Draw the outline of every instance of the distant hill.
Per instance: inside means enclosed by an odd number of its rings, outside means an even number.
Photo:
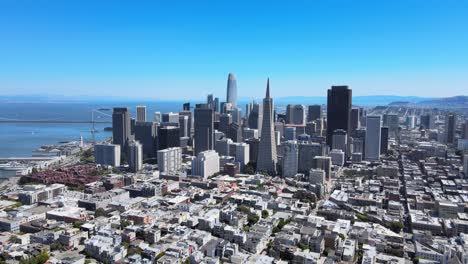
[[[406,106],[411,105],[416,107],[420,107],[443,108],[468,108],[468,96],[453,96],[455,97],[439,98],[435,98],[427,100],[423,100],[418,102],[411,103],[405,102],[393,102],[388,105],[397,106]]]
[[[383,95],[373,95],[371,96],[353,96],[353,105],[368,106],[387,105],[394,102],[398,102],[417,103],[423,101],[435,99],[435,98],[420,97],[412,96],[405,96]],[[292,96],[290,97],[285,97],[275,98],[275,104],[285,105],[288,104],[326,104],[326,97],[318,96],[311,97],[297,96]]]

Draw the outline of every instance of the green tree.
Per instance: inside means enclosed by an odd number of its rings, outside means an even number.
[[[269,212],[266,210],[262,210],[262,218],[267,218],[269,216]]]
[[[393,222],[392,222],[390,226],[391,230],[397,233],[399,233],[404,226],[403,223],[399,222],[395,222],[397,221]]]
[[[95,217],[106,216],[107,216],[107,215],[104,209],[102,208],[97,208],[95,211]]]
[[[74,222],[73,223],[73,227],[75,228],[79,228],[85,223],[82,221],[76,221]]]

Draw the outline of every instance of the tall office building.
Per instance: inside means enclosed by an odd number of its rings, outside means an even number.
[[[252,109],[249,115],[248,120],[248,127],[254,129],[261,131],[261,127],[263,118],[263,109],[262,105],[255,102],[253,102],[252,105]]]
[[[425,114],[420,116],[420,126],[425,129],[433,129],[435,125],[435,121],[433,116],[429,114]]]
[[[213,94],[209,94],[208,96],[207,94],[207,101],[208,107],[209,107],[214,110],[214,99]]]
[[[252,109],[252,105],[253,107],[252,103],[248,103],[249,104],[246,104],[245,118],[247,121],[249,117]]]
[[[406,118],[406,125],[407,129],[411,129],[410,130],[415,128],[416,124],[416,116],[412,115],[408,115]]]
[[[324,155],[323,149],[322,145],[318,143],[304,142],[299,142],[298,147],[298,172],[307,174],[312,167],[313,169],[313,158],[316,156],[320,156]]]
[[[214,107],[213,109],[214,111],[219,113],[220,111],[220,104],[219,99],[220,98],[216,97],[214,99]]]
[[[464,156],[463,169],[464,175],[464,179],[468,179],[468,154],[465,154]]]
[[[194,123],[195,129],[194,133],[194,137],[195,155],[203,151],[210,150],[214,149],[214,111],[206,104],[197,104],[195,109],[194,118],[195,119]]]
[[[241,142],[243,141],[242,134],[242,127],[237,123],[234,122],[230,124],[229,128],[228,137],[232,139],[235,142]]]
[[[130,170],[134,172],[140,171],[143,167],[143,148],[141,144],[137,141],[131,141],[129,144],[129,157],[128,161]]]
[[[161,123],[162,123],[162,117],[161,112],[154,112],[154,122]]]
[[[399,124],[399,119],[398,115],[394,114],[384,114],[383,117],[383,126],[387,127],[388,129],[389,137],[394,138],[396,138],[398,134]]]
[[[189,135],[189,120],[188,116],[182,115],[179,114],[179,123],[180,133],[180,137],[188,137]]]
[[[462,137],[460,138],[464,139],[468,139],[468,120],[467,118],[462,126]]]
[[[445,131],[444,129],[445,141],[446,143],[451,144],[455,143],[456,125],[456,117],[455,113],[448,113],[445,118]]]
[[[285,127],[284,130],[284,139],[287,140],[296,140],[297,136],[296,135],[296,127]]]
[[[309,176],[309,182],[313,184],[324,184],[326,180],[325,175],[325,171],[324,171],[321,169],[310,169]]]
[[[327,179],[330,179],[331,173],[331,157],[325,156],[315,156],[313,159],[313,168],[316,169],[320,169],[324,171]]]
[[[183,110],[185,111],[179,112],[179,123],[180,121],[180,117],[183,116],[188,118],[187,125],[187,137],[191,137],[192,133],[192,129],[194,121],[193,120],[193,115],[191,111]],[[183,137],[182,135],[181,137]]]
[[[232,121],[239,124],[241,123],[242,116],[242,112],[240,108],[234,107],[230,112],[232,116]]]
[[[113,144],[117,144],[121,146],[121,151],[127,151],[128,142],[133,139],[131,132],[131,120],[129,112],[127,108],[114,108],[112,116],[113,136]]]
[[[184,103],[183,106],[183,111],[190,111],[190,102],[186,102],[188,103]]]
[[[178,124],[179,120],[179,113],[170,112],[168,113],[163,113],[162,118],[162,122],[166,123],[177,124]]]
[[[249,144],[245,143],[232,143],[230,147],[230,148],[234,148],[236,161],[240,163],[241,168],[239,169],[243,170],[245,166],[250,160],[250,149]]]
[[[263,101],[263,118],[261,131],[261,135],[259,147],[259,152],[257,164],[257,171],[262,171],[266,172],[271,175],[276,175],[277,153],[276,149],[275,134],[273,120],[273,100],[270,96],[270,91],[269,80],[268,78],[267,83],[266,96]]]
[[[231,123],[232,123],[232,115],[230,114],[224,113],[219,115],[219,126],[218,130],[224,133],[226,137],[227,136],[228,136],[229,131]]]
[[[320,105],[309,105],[308,108],[307,118],[307,122],[311,122],[316,120],[317,119],[321,119],[322,117],[322,106]]]
[[[146,122],[146,118],[147,114],[146,110],[146,106],[142,105],[136,107],[137,113],[137,117],[136,121],[139,122]]]
[[[293,177],[297,174],[298,170],[298,146],[297,141],[293,140],[290,140],[283,142],[281,146],[283,154],[282,163],[282,176],[285,177]]]
[[[257,129],[253,129],[245,127],[243,130],[243,137],[244,141],[246,139],[254,138],[258,139],[259,138],[258,131]]]
[[[196,157],[193,158],[192,163],[192,176],[201,176],[204,180],[211,176],[220,171],[220,161],[219,156],[217,152],[213,150],[207,150],[198,153]]]
[[[301,125],[305,124],[306,119],[305,106],[303,105],[293,105],[289,104],[287,107],[286,112],[286,123],[289,124],[294,124]]]
[[[332,149],[329,154],[331,159],[332,164],[335,165],[339,166],[343,166],[345,161],[345,153],[340,149]]]
[[[233,73],[229,73],[228,77],[227,86],[227,97],[226,102],[231,104],[232,107],[237,107],[237,83],[235,75]]]
[[[348,139],[346,131],[342,129],[338,129],[334,131],[333,136],[332,143],[333,141],[332,148],[332,149],[336,149],[341,150],[348,156],[347,148],[348,144],[347,138]]]
[[[348,131],[348,133],[350,136],[354,136],[355,131],[360,127],[360,108],[354,107],[351,109],[350,120],[350,131]]]
[[[381,116],[370,116],[368,115],[366,119],[366,124],[365,147],[365,160],[376,161],[380,159],[381,133]]]
[[[94,151],[95,163],[97,164],[116,167],[120,166],[121,152],[121,150],[120,145],[114,144],[95,144],[94,147]]]
[[[180,132],[179,127],[171,126],[167,126],[165,127],[160,127],[158,130],[158,144],[157,149],[160,150],[175,147],[180,147]]]
[[[333,132],[338,129],[342,129],[348,132],[349,136],[351,116],[352,98],[352,90],[347,87],[349,86],[333,86],[328,90],[327,103],[327,144],[332,148],[332,140]]]
[[[179,147],[173,147],[175,148],[170,148],[158,151],[157,154],[158,168],[161,173],[172,172],[176,172],[181,169],[182,165],[182,149]]]
[[[135,139],[141,143],[143,147],[143,155],[148,158],[156,157],[156,151],[157,143],[156,141],[158,129],[158,123],[154,122],[136,122],[135,127]]]
[[[388,152],[388,146],[389,132],[389,128],[387,127],[381,127],[381,138],[380,142],[381,142],[380,150],[380,154],[387,154]]]

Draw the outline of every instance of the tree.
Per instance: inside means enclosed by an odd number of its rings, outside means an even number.
[[[266,210],[262,210],[262,218],[267,218],[269,216],[269,212]]]
[[[309,246],[306,244],[300,242],[299,244],[298,242],[298,247],[302,249],[302,250],[306,250],[309,249]]]
[[[73,223],[73,227],[75,228],[79,228],[85,223],[81,221],[76,221],[74,222]]]
[[[102,208],[97,208],[95,211],[95,217],[105,216],[107,215],[104,209]]]
[[[358,213],[356,213],[356,217],[360,220],[364,222],[368,221],[369,220],[367,215],[362,214]]]
[[[251,226],[255,224],[259,221],[259,216],[254,214],[249,214],[248,217],[248,224]]]
[[[393,222],[392,222],[390,226],[391,230],[397,233],[399,233],[404,226],[403,223],[399,222],[395,222],[397,221]]]

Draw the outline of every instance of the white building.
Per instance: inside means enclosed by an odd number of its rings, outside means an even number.
[[[137,113],[137,117],[136,121],[139,122],[146,122],[146,106],[142,105],[136,107]]]
[[[96,144],[94,147],[94,151],[95,163],[97,164],[116,167],[120,166],[121,152],[121,150],[120,145],[116,144]]]
[[[157,156],[159,171],[162,172],[174,172],[179,171],[182,165],[182,151],[180,147],[173,147],[175,148],[171,148],[160,150],[157,152]]]
[[[133,141],[129,143],[129,157],[128,161],[130,169],[134,172],[141,170],[143,166],[143,149],[141,144],[137,141]]]
[[[241,169],[243,169],[245,165],[249,162],[250,158],[249,154],[250,152],[250,148],[248,144],[246,143],[235,143],[230,146],[231,148],[234,147],[235,147],[235,155],[236,161],[240,163],[241,165]]]
[[[208,150],[206,151],[200,152],[197,156],[193,158],[192,163],[192,175],[195,176],[200,176],[206,179],[211,176],[220,171],[219,168],[219,156],[217,152],[213,150]]]
[[[170,112],[168,113],[164,113],[162,116],[162,121],[165,122],[177,124],[179,123],[179,113]]]
[[[297,141],[293,140],[289,140],[282,143],[283,156],[282,163],[283,176],[286,177],[292,177],[296,175],[298,171],[298,146]]]
[[[366,124],[365,147],[365,160],[378,161],[380,158],[380,152],[381,130],[381,116],[367,116],[366,120]]]

